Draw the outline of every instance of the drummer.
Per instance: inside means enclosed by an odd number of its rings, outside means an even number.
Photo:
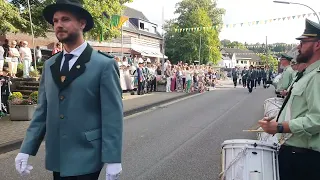
[[[316,180],[320,179],[319,167],[320,157],[320,95],[319,91],[320,87],[320,24],[311,21],[307,19],[304,34],[296,39],[301,41],[299,47],[298,45],[299,54],[296,59],[298,63],[306,63],[306,69],[301,72],[299,72],[291,87],[279,113],[277,120],[269,121],[263,119],[258,122],[264,131],[270,134],[274,134],[279,133],[279,141],[281,145],[279,152],[279,164],[280,180]]]
[[[287,90],[291,84],[293,80],[294,76],[295,78],[295,73],[290,64],[290,63],[293,58],[285,54],[282,54],[280,60],[281,68],[282,66],[283,70],[282,76],[277,85],[276,93],[277,92],[281,94],[284,94]]]

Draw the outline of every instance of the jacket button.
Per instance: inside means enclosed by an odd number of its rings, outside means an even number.
[[[60,100],[64,100],[65,97],[61,95],[60,98]]]
[[[60,119],[64,119],[64,115],[61,114],[60,117]]]

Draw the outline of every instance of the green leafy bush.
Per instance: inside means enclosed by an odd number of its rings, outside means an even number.
[[[21,92],[14,92],[9,96],[9,100],[17,99],[21,99],[22,101],[23,97],[23,96]]]

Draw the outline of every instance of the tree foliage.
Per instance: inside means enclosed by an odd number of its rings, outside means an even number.
[[[190,63],[194,61],[199,59],[199,50],[201,63],[206,63],[210,61],[215,63],[220,60],[221,56],[220,51],[220,42],[218,36],[221,29],[214,29],[189,32],[176,32],[175,29],[178,28],[203,27],[207,27],[222,24],[222,17],[224,10],[216,7],[216,1],[208,0],[183,0],[177,4],[175,13],[179,15],[177,19],[174,19],[167,21],[164,27],[166,33],[165,36],[165,49],[168,56],[173,62],[182,61]],[[200,44],[200,36],[201,38],[201,47]]]
[[[0,15],[1,19],[0,24],[0,34],[4,34],[7,32],[17,32],[21,29],[25,28],[24,25],[26,24],[26,20],[20,16],[18,12],[18,8],[15,7],[11,4],[4,0],[0,0]]]
[[[274,70],[273,71],[277,70],[278,65],[278,61],[277,58],[269,54],[270,55],[267,55],[259,54],[259,58],[260,57],[262,62],[264,63],[262,64],[269,65],[270,69]]]
[[[110,16],[117,14],[121,14],[124,7],[122,4],[133,1],[131,0],[81,0],[84,5],[85,9],[87,9],[92,15],[94,19],[95,26],[92,30],[88,32],[87,37],[97,39],[102,31],[105,39],[109,39],[113,37],[117,37],[120,33],[120,31],[114,29],[110,30],[109,27],[110,22],[110,18],[108,19],[103,18],[102,12],[106,12]],[[46,22],[42,15],[42,11],[46,6],[55,2],[55,0],[30,0],[30,4],[35,35],[38,36],[44,36],[45,38],[46,32],[50,29],[52,29],[51,25]],[[13,0],[9,2],[17,8],[14,8],[15,15],[20,15],[23,21],[22,20],[21,26],[14,25],[14,27],[22,32],[31,33],[30,28],[28,9],[27,2],[26,0]],[[12,32],[12,30],[8,30],[5,32]],[[9,8],[5,8],[6,10]],[[0,25],[1,28],[1,22]]]
[[[243,43],[236,41],[231,42],[230,40],[224,39],[225,40],[221,40],[221,42],[220,42],[223,47],[230,48],[235,48],[242,49],[246,50],[248,48]]]

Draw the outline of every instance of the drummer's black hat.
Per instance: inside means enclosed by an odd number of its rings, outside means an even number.
[[[56,0],[56,2],[55,4],[51,4],[45,7],[42,13],[44,17],[47,22],[53,25],[53,19],[54,13],[60,10],[62,10],[70,12],[86,20],[86,25],[83,31],[84,32],[86,32],[93,28],[94,24],[94,23],[93,19],[91,15],[87,10],[83,8],[83,4],[78,0]]]
[[[281,54],[281,59],[285,59],[289,61],[290,61],[294,58],[286,54]]]
[[[320,40],[320,24],[319,24],[308,19],[306,19],[305,28],[304,33],[299,37],[295,39],[300,40],[308,38],[319,38]]]

